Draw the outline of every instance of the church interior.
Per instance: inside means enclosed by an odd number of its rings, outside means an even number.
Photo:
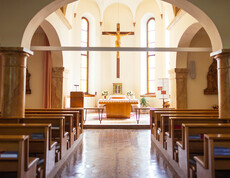
[[[1,90],[0,146],[0,177],[118,177],[186,177],[193,178],[206,177],[214,178],[228,177],[230,170],[230,62],[230,23],[228,23],[230,2],[214,0],[139,0],[52,0],[41,1],[14,0],[0,2],[0,44]]]

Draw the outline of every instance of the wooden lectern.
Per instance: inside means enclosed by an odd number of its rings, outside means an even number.
[[[73,91],[75,92],[70,92],[70,106],[71,108],[82,107],[84,108],[84,93],[81,91]]]

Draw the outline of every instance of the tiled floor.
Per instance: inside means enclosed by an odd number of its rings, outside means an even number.
[[[75,151],[74,152],[63,166],[56,176],[56,178],[62,177],[65,178],[135,178],[155,178],[178,177],[168,163],[162,156],[159,150],[157,150],[151,141],[150,134],[150,130],[134,130],[104,129],[102,130],[85,130],[83,136],[83,142],[81,148]]]
[[[119,118],[121,119],[113,118],[106,118],[106,114],[103,114],[103,118],[101,124],[104,125],[114,125],[112,124],[120,125],[118,124],[122,125],[124,124],[125,125],[129,124],[130,125],[137,125],[136,116],[135,112],[132,112],[130,118]],[[100,125],[99,118],[99,117],[97,113],[87,113],[87,116],[86,121],[84,125]],[[149,125],[150,123],[150,117],[149,112],[145,112],[147,113],[142,113],[140,116],[140,120],[139,125]]]

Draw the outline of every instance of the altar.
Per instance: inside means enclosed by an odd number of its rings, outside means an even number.
[[[138,99],[123,99],[126,98],[118,95],[117,97],[112,95],[109,99],[99,99],[99,104],[105,104],[106,106],[106,112],[107,118],[130,118],[131,108],[131,104],[137,104],[139,103]]]

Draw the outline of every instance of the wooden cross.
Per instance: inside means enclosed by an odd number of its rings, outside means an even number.
[[[109,35],[116,36],[115,47],[120,47],[120,42],[121,44],[120,40],[121,36],[134,35],[134,32],[120,32],[120,23],[117,23],[117,31],[115,32],[102,32],[102,35]],[[118,50],[117,52],[117,76],[116,74],[117,78],[120,78],[120,55]]]

